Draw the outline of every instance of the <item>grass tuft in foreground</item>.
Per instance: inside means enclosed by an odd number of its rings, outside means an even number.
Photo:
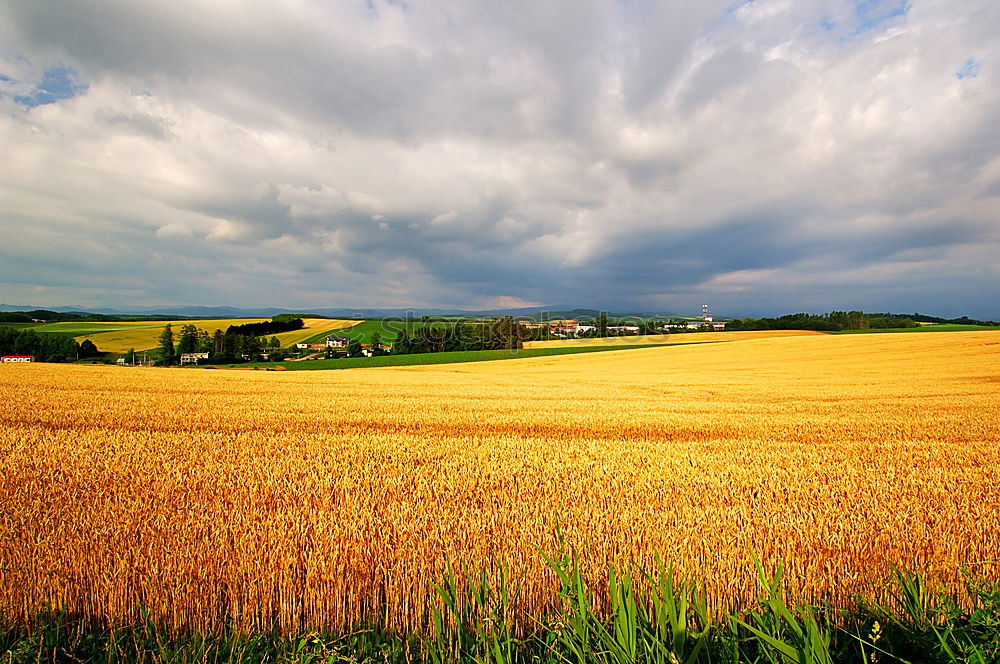
[[[780,569],[770,574],[755,560],[762,590],[757,609],[735,615],[711,616],[704,589],[692,581],[678,578],[671,567],[660,564],[650,573],[637,568],[608,571],[605,587],[598,594],[584,582],[574,551],[544,557],[559,582],[554,612],[537,622],[513,614],[519,587],[502,568],[477,573],[459,572],[448,566],[444,579],[435,586],[439,600],[424,634],[401,635],[375,625],[340,634],[311,633],[290,637],[277,633],[246,635],[232,633],[171,635],[145,617],[128,629],[94,630],[85,618],[47,612],[25,627],[0,629],[0,663],[55,662],[331,662],[431,662],[625,664],[765,663],[769,664],[900,663],[986,663],[1000,661],[1000,587],[965,570],[965,595],[956,597],[929,589],[920,573],[896,572],[892,604],[883,607],[861,600],[851,610],[787,602]],[[598,606],[598,597],[608,598],[607,606]]]

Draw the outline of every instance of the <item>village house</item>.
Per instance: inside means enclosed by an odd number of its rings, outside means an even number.
[[[197,364],[199,359],[203,359],[207,360],[209,357],[209,352],[195,352],[191,353],[181,353],[180,365],[191,364]]]
[[[333,336],[325,338],[325,347],[330,348],[346,348],[351,341],[349,337]]]
[[[554,320],[549,323],[550,332],[558,335],[562,333],[575,335],[579,327],[579,322],[575,320]]]
[[[35,358],[31,355],[8,355],[2,357],[2,363],[24,363],[33,362]]]

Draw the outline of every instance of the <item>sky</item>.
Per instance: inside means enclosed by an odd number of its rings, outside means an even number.
[[[1000,318],[1000,4],[994,0],[701,0],[694,2],[611,0],[464,2],[445,0],[92,0],[0,0],[0,302],[44,306],[118,307],[176,304],[288,307],[437,307],[475,309],[567,305],[623,311],[697,312],[707,302],[717,316],[856,309]]]

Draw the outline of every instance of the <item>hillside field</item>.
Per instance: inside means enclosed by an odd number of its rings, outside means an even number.
[[[34,325],[33,329],[39,332],[55,332],[73,335],[79,343],[88,338],[103,352],[122,353],[132,348],[138,351],[150,350],[158,347],[158,338],[166,324],[172,324],[176,340],[181,325],[192,324],[211,333],[218,329],[225,331],[229,326],[270,320],[262,318],[248,319],[218,319],[154,321],[104,322],[63,322]],[[283,346],[287,347],[304,340],[323,337],[335,330],[342,329],[358,323],[353,320],[321,319],[303,319],[305,328],[276,335]]]
[[[380,621],[405,630],[424,630],[446,562],[478,569],[501,562],[519,585],[514,618],[529,623],[551,609],[555,579],[535,549],[554,550],[557,523],[567,546],[576,546],[585,578],[599,582],[609,564],[650,566],[656,554],[704,583],[712,612],[752,605],[759,592],[751,554],[770,569],[782,561],[791,596],[842,604],[855,593],[889,602],[886,580],[895,564],[926,570],[929,582],[956,589],[963,562],[998,580],[1000,570],[1000,337],[991,332],[941,335],[810,335],[465,364],[328,372],[208,371],[43,364],[0,367],[0,624],[22,624],[44,606],[60,607],[112,624],[135,623],[141,611],[173,631],[185,627],[293,634]]]
[[[362,321],[354,320],[330,319],[319,319],[309,318],[303,320],[305,326],[301,329],[276,335],[283,347],[291,346],[297,343],[307,341],[320,343],[325,337],[335,333],[341,334],[345,329],[352,327]]]

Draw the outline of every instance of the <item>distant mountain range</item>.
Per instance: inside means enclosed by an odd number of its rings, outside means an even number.
[[[95,314],[110,316],[131,316],[204,319],[249,318],[268,318],[280,314],[312,314],[324,317],[345,319],[356,318],[384,318],[414,316],[512,316],[537,319],[543,315],[548,319],[569,318],[592,319],[600,314],[601,310],[561,306],[478,310],[427,308],[326,308],[292,309],[271,307],[242,308],[226,306],[154,306],[86,309],[74,306],[48,307],[0,304],[0,312],[26,312],[36,310],[43,310],[84,315]],[[688,318],[692,317],[664,312],[606,312],[609,317],[618,318],[633,316],[639,317]]]

